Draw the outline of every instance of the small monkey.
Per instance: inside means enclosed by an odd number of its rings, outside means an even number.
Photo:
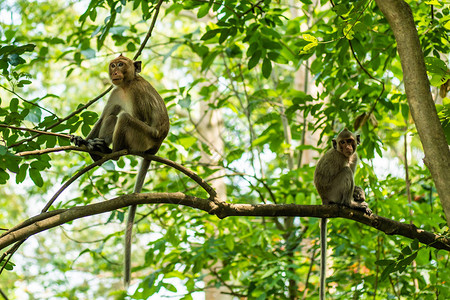
[[[362,188],[354,185],[354,176],[358,159],[356,149],[360,142],[360,136],[354,134],[346,128],[338,134],[337,138],[332,140],[333,146],[330,150],[326,152],[317,164],[314,174],[314,184],[322,200],[322,204],[337,204],[346,206],[355,209],[361,210],[370,215],[372,212],[365,201],[365,194]],[[325,299],[325,283],[326,261],[326,249],[327,245],[326,228],[327,219],[322,217],[321,224],[321,264],[320,287],[320,300]]]
[[[167,111],[164,101],[152,85],[138,74],[141,70],[141,61],[134,61],[121,55],[111,61],[109,65],[109,76],[115,88],[113,89],[100,117],[85,140],[78,136],[73,136],[72,141],[78,146],[85,145],[88,149],[104,153],[109,153],[125,149],[134,152],[139,152],[151,154],[156,154],[168,133],[170,125]],[[131,205],[129,212],[125,236],[124,281],[125,287],[129,287],[131,271],[131,247],[132,229],[137,205]],[[134,193],[140,193],[151,161],[143,160],[138,173],[134,189]],[[100,160],[101,156],[90,154],[94,161]],[[108,147],[112,143],[112,150]]]

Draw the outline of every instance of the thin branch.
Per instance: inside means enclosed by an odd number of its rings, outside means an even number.
[[[217,197],[217,193],[208,183],[195,173],[183,166],[168,159],[163,158],[158,156],[147,154],[139,152],[133,152],[129,153],[125,152],[116,152],[106,155],[99,161],[95,163],[88,167],[94,167],[101,164],[107,160],[114,158],[118,158],[127,154],[140,156],[143,158],[162,163],[171,167],[183,173],[187,176],[193,180],[198,184],[210,195],[210,199],[220,205],[221,201]],[[49,148],[47,149],[31,151],[21,152],[15,155],[20,156],[37,155],[39,154],[57,152],[71,150],[76,150],[90,153],[90,151],[82,147],[68,146],[63,147]],[[100,155],[105,155],[101,153],[93,152],[92,153]]]
[[[76,174],[69,179],[56,193],[50,200],[46,205],[41,212],[46,212],[54,202],[61,193],[71,184],[82,175],[94,168],[98,166],[103,164],[105,162],[112,159],[117,159],[121,156],[125,155],[129,152],[126,150],[122,150],[104,156],[99,160],[86,167],[81,170]]]
[[[47,130],[51,129],[55,127],[74,116],[90,106],[96,102],[112,90],[113,86],[111,85],[110,87],[98,96],[87,103],[64,118],[45,128]],[[27,142],[32,140],[41,135],[41,134],[38,133],[26,139],[20,141],[8,147],[8,149],[21,145]]]
[[[8,300],[8,298],[6,294],[0,289],[0,294],[3,298],[4,300]]]
[[[160,0],[157,4],[154,9],[154,14],[151,25],[143,42],[142,42],[140,47],[138,51],[135,55],[133,59],[134,60],[135,60],[139,57],[146,45],[148,41],[152,34],[152,32],[156,23],[157,17],[159,13],[160,8],[162,4],[163,0]]]
[[[132,205],[153,204],[173,204],[187,206],[210,213],[214,212],[220,218],[235,216],[272,217],[298,217],[335,218],[339,217],[356,221],[370,226],[384,232],[389,235],[400,235],[412,239],[417,239],[422,243],[434,248],[450,251],[450,239],[418,228],[413,225],[396,221],[376,215],[369,216],[362,212],[335,205],[303,205],[287,204],[283,205],[265,204],[243,204],[223,203],[219,208],[210,200],[187,195],[179,193],[153,193],[124,195],[116,198],[98,203],[58,210],[57,213],[47,212],[34,217],[40,219],[21,228],[3,235],[0,239],[0,249],[27,238],[32,235],[78,219],[111,211]]]
[[[208,184],[205,180],[192,171],[179,164],[176,163],[168,159],[153,155],[141,153],[129,153],[131,154],[138,155],[145,159],[146,159],[162,163],[171,167],[183,173],[187,176],[193,180],[203,188],[210,196],[210,200],[212,200],[216,205],[221,206],[224,202],[218,198],[217,193],[213,187]]]
[[[264,2],[264,0],[261,0],[256,3],[257,4],[253,4],[252,3],[251,8],[250,8],[246,11],[239,15],[237,16],[242,17],[244,16],[250,12],[253,12],[256,7],[260,9],[262,13],[263,11],[264,13],[263,9],[260,6],[260,4]]]
[[[15,92],[15,91],[8,88],[2,85],[0,85],[0,87],[12,94],[14,95],[24,102],[25,102],[31,105],[38,107],[38,108],[43,110],[47,112],[51,115],[59,119],[59,118],[56,114],[45,108],[29,100],[27,100]]]
[[[4,124],[0,124],[0,127],[7,128],[15,130],[18,130],[32,132],[37,133],[41,135],[50,135],[57,136],[65,138],[70,138],[71,136],[67,134],[56,133],[38,130],[21,127],[12,126]]]
[[[72,150],[76,150],[83,151],[87,152],[87,150],[76,146],[64,146],[60,147],[50,148],[36,150],[20,152],[15,154],[15,155],[20,156],[24,156],[39,155],[56,152]]]

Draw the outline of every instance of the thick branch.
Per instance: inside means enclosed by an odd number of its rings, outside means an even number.
[[[422,243],[434,248],[450,251],[450,239],[419,229],[413,225],[402,223],[376,215],[368,216],[361,212],[333,205],[301,205],[289,204],[285,205],[261,204],[257,205],[222,203],[218,209],[213,201],[186,195],[182,193],[148,193],[126,195],[99,203],[75,207],[68,209],[44,213],[32,218],[33,222],[26,221],[0,237],[0,250],[16,242],[38,233],[74,220],[107,212],[133,205],[152,204],[161,203],[187,206],[210,213],[214,211],[219,218],[235,216],[274,217],[321,217],[333,218],[340,217],[350,219],[370,226],[391,235],[399,235],[413,239],[417,239]]]
[[[450,227],[450,151],[440,122],[437,113],[430,90],[430,86],[425,67],[424,58],[411,10],[408,4],[402,0],[375,0],[378,6],[390,24],[396,40],[404,77],[404,83],[411,114],[414,120],[420,139],[422,143],[425,155],[424,161],[430,171],[436,186],[447,219],[447,223]]]

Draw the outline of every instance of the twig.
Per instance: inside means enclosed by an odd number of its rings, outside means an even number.
[[[156,23],[157,17],[159,13],[160,8],[162,4],[163,0],[159,0],[159,1],[156,5],[154,10],[154,14],[151,25],[143,42],[142,42],[140,47],[138,51],[135,55],[133,59],[134,60],[135,60],[139,57],[146,45],[148,41],[152,34],[152,32]]]
[[[22,101],[34,106],[38,107],[38,108],[43,110],[47,112],[53,116],[59,119],[59,118],[56,114],[45,108],[29,100],[24,99],[24,98],[15,92],[15,91],[8,88],[2,85],[0,85],[0,87],[9,92],[10,93],[11,93],[17,97],[22,100]]]
[[[51,129],[55,127],[65,121],[69,119],[83,110],[87,108],[93,104],[104,96],[112,90],[113,86],[111,85],[108,89],[95,98],[91,100],[86,104],[73,112],[64,118],[45,128],[47,130]],[[41,135],[41,134],[38,133],[26,139],[20,141],[8,147],[8,149],[13,148],[31,140],[32,140]]]
[[[50,135],[62,137],[66,138],[70,138],[71,136],[68,134],[55,133],[51,132],[44,131],[32,129],[21,127],[12,126],[4,124],[0,124],[0,127],[12,129],[16,130],[27,131],[41,134],[46,135]]]
[[[14,155],[21,156],[40,155],[48,153],[64,151],[71,150],[76,150],[88,152],[88,150],[86,149],[75,146],[63,146],[61,147],[49,148],[37,150],[27,151],[17,153]]]
[[[0,294],[3,298],[4,300],[8,300],[8,298],[6,294],[0,289]]]
[[[111,159],[116,159],[120,157],[121,156],[126,155],[128,151],[126,150],[121,150],[104,156],[99,160],[95,162],[87,167],[81,170],[75,175],[70,178],[55,194],[46,205],[41,212],[43,212],[41,213],[47,212],[50,207],[61,193],[71,184],[82,175],[89,171],[95,167],[101,165],[105,162]]]

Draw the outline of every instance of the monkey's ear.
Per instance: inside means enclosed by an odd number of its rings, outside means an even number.
[[[332,139],[333,148],[336,149],[337,149],[337,143],[336,139]]]
[[[135,70],[136,73],[140,73],[141,71],[142,62],[140,61],[136,61],[132,64],[134,64]]]
[[[359,134],[357,135],[356,136],[357,145],[361,144],[360,143],[360,135]]]

